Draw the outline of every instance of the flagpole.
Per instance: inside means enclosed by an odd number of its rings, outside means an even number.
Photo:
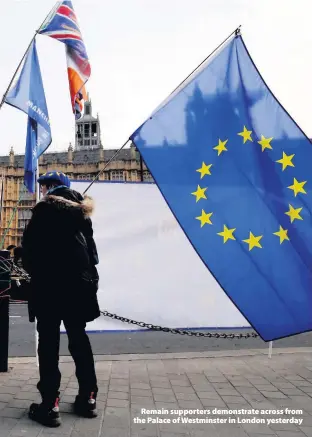
[[[130,140],[131,139],[127,139],[127,140],[115,153],[109,160],[105,165],[103,169],[99,171],[97,175],[93,178],[92,182],[91,182],[83,193],[84,196],[91,187],[99,178],[101,175],[109,165],[121,151],[128,143]]]
[[[268,358],[270,358],[271,360],[272,356],[272,351],[273,345],[273,341],[270,341],[269,344]]]
[[[231,32],[231,34],[226,37],[209,55],[205,57],[205,58],[180,84],[169,94],[153,112],[151,116],[147,117],[149,118],[152,116],[164,106],[166,102],[168,102],[170,98],[172,98],[173,94],[193,75],[202,65],[206,63],[209,58],[211,57],[225,44],[233,37],[233,35],[237,36],[240,35],[241,29],[241,25],[239,25],[235,30]]]
[[[36,202],[37,204],[40,199],[40,190],[39,183],[37,183],[37,179],[38,179],[40,175],[39,172],[39,161],[37,158],[36,163],[36,178],[35,182],[36,186],[36,192],[35,190],[36,196]]]
[[[39,202],[40,198],[40,190],[39,183],[37,183],[37,181],[40,175],[39,172],[39,161],[37,158],[36,163],[36,175],[35,184],[36,204]],[[35,321],[35,344],[36,362],[38,368],[39,366],[39,361],[38,350],[39,340],[37,328],[37,318]]]
[[[0,208],[0,228],[2,228],[1,223],[2,215],[3,205],[4,189],[4,170],[2,170],[1,181],[1,190],[0,197],[1,195]]]
[[[23,56],[19,63],[5,92],[0,103],[0,111],[4,104],[7,96],[19,70],[30,48],[36,37],[45,23],[49,17],[54,11],[59,2],[56,3],[56,4],[47,15],[44,20],[40,26],[36,31]]]
[[[231,32],[231,34],[222,41],[202,62],[185,78],[170,94],[170,96],[182,85],[201,67],[204,63],[222,47],[233,35],[239,35],[240,33],[241,25],[239,25],[235,30]]]

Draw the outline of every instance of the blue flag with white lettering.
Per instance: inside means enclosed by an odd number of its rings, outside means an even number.
[[[24,183],[28,190],[33,193],[35,192],[35,183],[37,160],[42,153],[48,148],[52,141],[49,117],[47,107],[36,46],[35,39],[28,51],[25,62],[15,85],[9,92],[5,100],[6,103],[19,109],[28,115],[28,119],[26,143],[24,168],[25,170]]]
[[[270,91],[253,62],[241,37],[237,34],[223,48],[162,104],[142,126],[131,136],[169,206],[197,253],[231,300],[264,340],[268,341],[312,330],[312,144]]]

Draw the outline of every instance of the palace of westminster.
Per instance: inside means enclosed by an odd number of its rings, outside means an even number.
[[[76,137],[74,149],[70,143],[67,152],[46,152],[39,159],[39,174],[54,170],[59,170],[68,175],[73,180],[92,180],[104,167],[117,151],[103,148],[101,141],[100,123],[99,118],[92,115],[92,107],[91,100],[85,102],[84,115],[76,123]],[[2,194],[2,207],[0,207],[0,233],[1,243],[5,235],[4,248],[13,245],[19,245],[24,230],[31,216],[31,210],[35,203],[35,196],[28,192],[24,185],[24,155],[15,155],[12,147],[8,156],[0,156],[0,176],[4,174]],[[100,176],[98,180],[115,181],[140,181],[153,182],[151,175],[146,168],[135,146],[131,144],[130,148],[124,149],[109,164]]]

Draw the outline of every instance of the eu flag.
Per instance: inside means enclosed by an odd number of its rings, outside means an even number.
[[[253,62],[240,35],[236,35],[211,59],[185,83],[131,136],[169,206],[197,253],[228,296],[263,339],[268,341],[312,330],[312,147],[310,141],[270,91]]]
[[[24,168],[25,170],[24,183],[28,190],[33,193],[35,192],[35,179],[38,157],[48,148],[52,141],[49,117],[47,107],[36,46],[35,39],[28,51],[23,67],[16,83],[6,97],[5,102],[26,113],[28,117],[26,144]]]

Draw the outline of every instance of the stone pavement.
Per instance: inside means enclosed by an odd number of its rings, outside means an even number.
[[[259,437],[271,436],[290,437],[312,437],[312,348],[273,349],[273,356],[269,360],[266,350],[244,350],[203,353],[97,356],[96,365],[99,384],[99,394],[98,399],[99,417],[93,420],[76,418],[71,412],[72,403],[77,392],[77,384],[72,361],[67,357],[61,358],[62,384],[61,408],[63,425],[56,429],[43,428],[27,419],[27,408],[31,402],[39,400],[36,388],[38,373],[35,360],[31,358],[10,359],[10,372],[0,374],[0,437],[47,437],[51,436],[94,437]]]

